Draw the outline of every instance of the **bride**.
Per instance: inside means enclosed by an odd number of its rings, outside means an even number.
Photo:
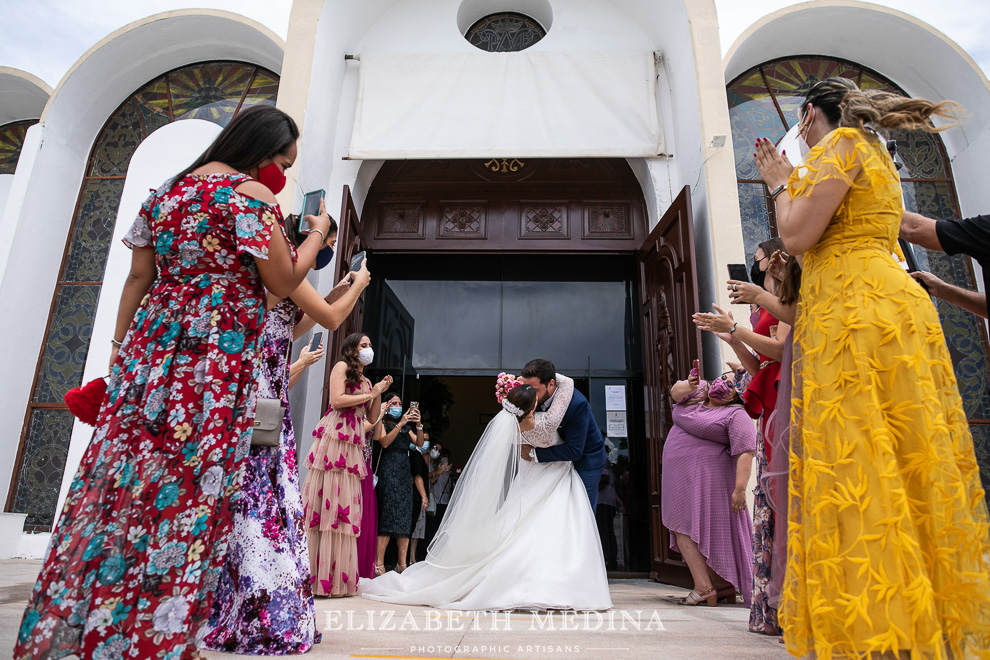
[[[556,431],[573,395],[574,380],[558,374],[558,391],[547,413],[535,413],[537,394],[529,384],[516,386],[502,399],[503,410],[489,423],[457,483],[446,514],[424,560],[410,566],[400,574],[395,572],[358,583],[359,593],[368,598],[391,603],[428,606],[456,610],[569,609],[578,610],[602,610],[612,608],[600,539],[587,491],[570,462],[534,463],[520,459],[519,443],[548,446],[562,442]]]

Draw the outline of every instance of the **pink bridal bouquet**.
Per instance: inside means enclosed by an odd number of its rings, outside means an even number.
[[[497,376],[495,391],[497,401],[501,404],[504,398],[510,390],[517,386],[522,385],[522,381],[516,379],[514,375],[503,372]]]

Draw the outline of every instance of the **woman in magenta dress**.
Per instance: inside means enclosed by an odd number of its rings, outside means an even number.
[[[755,425],[743,409],[734,384],[733,375],[724,375],[710,384],[700,382],[693,372],[688,380],[676,383],[671,389],[671,397],[677,402],[673,407],[673,425],[664,443],[662,459],[662,523],[670,532],[670,547],[682,555],[692,575],[695,587],[681,603],[687,605],[716,604],[718,596],[710,571],[730,583],[743,594],[746,604],[750,604],[752,585],[752,529],[747,509],[745,491],[750,476],[756,443]]]
[[[298,130],[291,118],[275,108],[259,106],[238,113],[196,163],[154,192],[144,204],[124,243],[133,248],[131,272],[122,295],[115,335],[111,379],[92,440],[81,461],[21,626],[13,657],[20,659],[67,656],[183,660],[197,657],[226,548],[233,504],[239,491],[251,434],[266,289],[287,295],[303,280],[321,247],[328,223],[321,218],[296,253],[285,239],[273,191],[284,185],[284,171],[295,159]]]
[[[357,541],[358,563],[359,577],[370,579],[376,577],[375,566],[377,551],[377,533],[378,525],[375,464],[373,466],[373,442],[379,440],[384,432],[382,422],[387,404],[382,402],[377,421],[373,423],[365,421],[365,441],[364,454],[367,466],[367,473],[361,482],[362,498],[362,519],[360,524],[362,532]]]

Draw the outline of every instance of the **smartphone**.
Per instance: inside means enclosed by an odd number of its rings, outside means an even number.
[[[728,264],[729,279],[748,283],[749,280],[749,275],[747,267],[743,264]]]
[[[696,359],[693,362],[693,367],[690,373],[691,376],[698,376],[699,374],[699,361],[700,360]]]
[[[309,347],[310,352],[315,351],[318,349],[323,337],[323,331],[314,333],[313,338]]]
[[[320,211],[320,203],[325,195],[325,191],[321,189],[306,193],[304,197],[302,213],[300,215],[299,229],[306,232],[310,231],[309,223],[304,218],[309,215],[319,215]]]
[[[350,266],[350,270],[353,272],[359,271],[361,267],[362,263],[366,257],[366,251],[361,251],[352,257]]]
[[[409,409],[412,410],[418,410],[418,402],[416,401],[411,401],[409,405]]]

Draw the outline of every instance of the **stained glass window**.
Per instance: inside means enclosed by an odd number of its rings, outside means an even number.
[[[0,174],[14,174],[28,128],[39,121],[35,119],[15,122],[0,126]]]
[[[81,383],[113,232],[129,163],[136,149],[147,136],[172,121],[195,118],[225,125],[240,108],[261,104],[274,106],[280,78],[271,71],[239,62],[208,62],[182,67],[150,81],[125,100],[110,116],[94,143],[76,205],[32,393],[15,477],[11,511],[27,513],[26,529],[46,532],[53,524],[72,427],[72,418],[61,401],[66,391]],[[0,174],[10,161],[15,164],[26,128],[34,121],[0,127]]]
[[[534,20],[522,14],[510,12],[503,12],[489,15],[477,21],[465,34],[465,38],[473,45],[482,50],[490,52],[505,52],[520,51],[530,47],[541,40],[547,34],[542,26]]]
[[[806,92],[819,81],[832,76],[842,76],[857,82],[862,89],[883,89],[906,96],[904,91],[883,76],[852,62],[817,56],[799,56],[766,62],[743,73],[727,86],[745,250],[748,260],[752,260],[759,243],[775,234],[773,219],[766,203],[768,192],[759,177],[752,155],[756,138],[763,137],[778,142],[798,120],[797,111]],[[990,396],[988,392],[988,346],[984,323],[978,317],[942,301],[936,301],[966,412],[969,418],[984,485],[990,498]],[[905,167],[900,172],[906,208],[936,219],[952,219],[960,217],[950,164],[941,139],[937,134],[901,131],[890,134],[897,143],[897,152]],[[946,281],[970,289],[976,289],[972,266],[968,258],[916,248],[921,266]]]

